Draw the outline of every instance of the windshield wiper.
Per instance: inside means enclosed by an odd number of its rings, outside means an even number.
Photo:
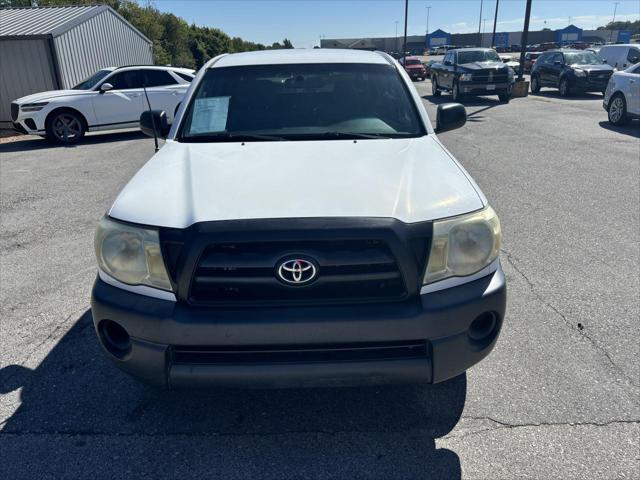
[[[190,135],[181,137],[181,141],[192,142],[204,142],[227,141],[283,141],[288,139],[280,136],[258,134],[239,132],[221,132],[205,135]]]
[[[387,139],[392,138],[381,134],[369,134],[354,132],[328,131],[317,134],[317,136],[322,137],[330,137],[352,139]]]

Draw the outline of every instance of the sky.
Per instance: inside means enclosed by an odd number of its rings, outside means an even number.
[[[319,44],[320,38],[345,38],[394,36],[396,32],[396,20],[399,36],[404,28],[404,0],[154,0],[153,4],[162,11],[172,13],[198,25],[219,28],[232,36],[239,36],[246,40],[267,44],[289,38],[295,47],[310,48]],[[563,28],[570,23],[584,29],[592,29],[611,21],[617,4],[616,20],[640,20],[640,0],[533,0],[530,26],[531,30]],[[439,28],[451,33],[478,32],[481,0],[409,0],[408,35],[425,34],[427,27],[427,12],[429,12],[429,32]],[[497,31],[520,31],[523,27],[526,0],[500,0]],[[482,29],[492,30],[496,0],[483,0]]]

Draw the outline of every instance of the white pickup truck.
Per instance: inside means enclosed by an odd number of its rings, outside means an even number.
[[[199,71],[169,131],[166,113],[158,110],[142,113],[142,131],[166,137],[166,143],[124,188],[99,224],[94,241],[99,271],[92,293],[93,322],[103,350],[119,367],[142,381],[169,388],[331,386],[410,382],[436,383],[460,374],[489,354],[497,340],[505,315],[506,283],[499,259],[501,232],[499,219],[474,181],[439,140],[435,133],[463,126],[467,116],[462,104],[439,105],[435,131],[419,96],[403,68],[387,54],[352,50],[318,49],[242,53],[215,57]]]

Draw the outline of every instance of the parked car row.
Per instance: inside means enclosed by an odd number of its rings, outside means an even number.
[[[150,107],[167,111],[168,121],[172,122],[178,107],[194,76],[194,70],[174,67],[146,66],[127,66],[102,69],[71,89],[40,92],[17,99],[11,105],[11,115],[14,129],[22,133],[43,136],[53,142],[67,144],[78,142],[89,131],[111,130],[138,127],[141,113]]]

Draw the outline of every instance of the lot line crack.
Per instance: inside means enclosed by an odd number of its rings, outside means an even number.
[[[556,427],[579,427],[583,426],[600,427],[608,427],[614,425],[622,425],[629,424],[636,425],[640,424],[640,420],[613,420],[602,422],[589,421],[583,422],[555,422],[523,423],[510,423],[495,419],[491,417],[463,416],[463,419],[471,420],[488,421],[495,425],[478,430],[457,435],[446,436],[442,438],[459,439],[497,430],[527,428]]]
[[[545,299],[541,294],[537,292],[535,285],[531,280],[517,264],[512,254],[504,249],[499,250],[505,254],[507,261],[512,268],[524,279],[533,295],[545,306],[551,310],[572,330],[576,332],[591,343],[594,348],[604,355],[610,365],[617,371],[632,385],[637,388],[640,387],[613,359],[607,350],[600,345],[587,333],[579,328],[568,320],[567,316],[556,307]]]

